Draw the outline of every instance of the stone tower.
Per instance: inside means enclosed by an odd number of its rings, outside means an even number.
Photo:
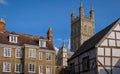
[[[77,17],[75,17],[74,10],[72,11],[71,16],[71,51],[74,52],[79,48],[81,44],[94,35],[94,11],[92,7],[90,10],[90,16],[85,16],[84,13],[84,9],[82,3],[80,3],[79,12],[79,16]]]
[[[57,54],[56,64],[59,66],[64,66],[62,67],[67,66],[67,49],[65,43],[63,41],[63,44],[61,48],[59,50]]]
[[[62,53],[62,64],[63,66],[67,66],[67,50],[64,42],[61,49]]]

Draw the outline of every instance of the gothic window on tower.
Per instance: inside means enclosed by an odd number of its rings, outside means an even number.
[[[9,37],[9,42],[14,43],[18,43],[18,35],[14,35],[10,34]]]
[[[40,39],[39,42],[39,46],[42,47],[46,47],[46,40]]]
[[[90,66],[89,65],[89,56],[85,57],[82,59],[82,67],[83,71],[88,71]]]
[[[87,31],[87,26],[85,25],[84,30],[85,34]]]

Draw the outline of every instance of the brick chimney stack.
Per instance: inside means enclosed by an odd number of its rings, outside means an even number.
[[[5,31],[5,28],[6,24],[4,19],[0,18],[0,31]]]

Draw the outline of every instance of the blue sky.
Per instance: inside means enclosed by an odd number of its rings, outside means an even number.
[[[17,32],[30,34],[42,36],[46,36],[46,33],[49,27],[51,27],[53,28],[53,32],[54,44],[58,47],[60,47],[62,43],[62,39],[66,40],[66,44],[68,48],[68,41],[70,37],[70,16],[71,13],[73,8],[74,8],[75,14],[76,16],[80,15],[77,13],[79,12],[80,0],[0,0],[0,17],[4,18],[6,21],[6,29],[10,31],[14,31]],[[120,17],[120,0],[83,0],[82,2],[84,7],[84,11],[87,16],[89,16],[89,11],[91,7],[92,6],[93,6],[95,13],[95,31],[97,32],[104,28],[111,23]]]

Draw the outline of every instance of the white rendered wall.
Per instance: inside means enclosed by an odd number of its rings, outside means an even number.
[[[107,36],[98,47],[97,54],[98,52],[98,61],[101,63],[98,63],[98,70],[99,74],[106,74],[110,73],[111,74],[112,71],[112,74],[120,74],[120,25],[118,24]]]

